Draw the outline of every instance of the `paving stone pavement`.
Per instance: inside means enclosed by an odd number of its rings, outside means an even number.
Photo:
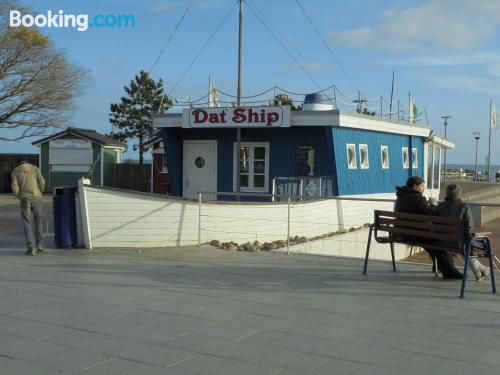
[[[0,234],[0,374],[260,374],[454,374],[497,374],[500,364],[500,297],[491,294],[488,283],[470,282],[464,300],[458,298],[460,282],[433,279],[428,266],[401,264],[396,274],[386,262],[370,262],[368,276],[361,275],[362,261],[355,259],[274,253],[223,252],[206,246],[147,250],[49,250],[34,257],[23,256],[22,236]]]

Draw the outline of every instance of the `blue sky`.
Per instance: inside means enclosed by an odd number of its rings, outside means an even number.
[[[448,136],[458,147],[448,153],[448,163],[474,163],[474,131],[481,131],[479,163],[483,163],[487,150],[490,97],[500,105],[500,48],[499,44],[500,2],[492,0],[369,1],[299,0],[312,20],[314,28],[294,0],[246,0],[244,18],[243,95],[253,95],[275,86],[297,93],[314,92],[334,84],[347,96],[338,98],[349,104],[358,89],[372,101],[368,106],[379,109],[381,96],[389,100],[393,68],[396,72],[394,97],[407,106],[409,91],[420,111],[426,107],[429,122],[440,136],[445,132],[441,115],[450,115]],[[79,108],[73,114],[71,126],[93,128],[103,133],[110,131],[108,116],[110,103],[120,101],[124,87],[141,69],[149,70],[191,1],[130,0],[44,1],[25,0],[21,3],[31,8],[33,14],[62,9],[66,14],[132,14],[137,18],[134,28],[92,28],[84,32],[67,29],[43,29],[53,40],[57,48],[66,50],[69,60],[90,71],[92,81],[77,102]],[[181,81],[182,75],[235,2],[231,0],[193,0],[190,9],[151,74],[156,79],[163,78],[168,93],[177,99],[198,98],[207,94],[209,75],[219,89],[232,94],[236,93],[237,69],[238,6],[234,7],[228,18]],[[2,142],[1,152],[38,152],[29,142]],[[493,130],[492,135],[492,163],[500,165],[500,130]],[[289,52],[283,48],[263,25],[251,9],[256,12]],[[334,57],[314,30],[315,26],[332,52]],[[351,106],[341,104],[341,109],[354,110]],[[129,151],[126,157],[137,158]],[[384,103],[384,113],[389,107]]]

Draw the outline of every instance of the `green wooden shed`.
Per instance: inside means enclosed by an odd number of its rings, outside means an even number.
[[[77,186],[77,181],[83,176],[89,175],[92,185],[104,186],[105,175],[113,163],[122,163],[122,154],[126,151],[127,145],[91,129],[74,128],[70,127],[65,130],[31,143],[39,148],[39,167],[46,182],[46,191],[50,192],[54,187],[69,186]]]

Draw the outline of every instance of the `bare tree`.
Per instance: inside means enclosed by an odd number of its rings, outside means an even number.
[[[47,134],[48,128],[59,128],[66,127],[69,121],[70,112],[74,107],[74,99],[79,95],[82,85],[88,77],[88,73],[79,67],[69,63],[64,53],[56,49],[48,38],[42,35],[38,30],[24,27],[14,28],[9,27],[9,6],[4,3],[0,5],[0,140],[12,141]]]

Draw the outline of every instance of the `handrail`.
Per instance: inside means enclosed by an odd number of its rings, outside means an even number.
[[[254,193],[246,193],[242,192],[238,193],[232,192],[199,192],[196,194],[207,195],[217,195],[238,196],[261,197],[268,197],[295,198],[303,200],[301,201],[307,200],[311,201],[328,200],[364,201],[383,202],[391,202],[395,203],[396,199],[377,198],[355,197],[334,196],[322,197],[313,197],[297,195],[288,195],[278,194],[260,193],[262,194]],[[498,207],[500,208],[500,203],[492,203],[470,202],[466,202],[471,206]]]

